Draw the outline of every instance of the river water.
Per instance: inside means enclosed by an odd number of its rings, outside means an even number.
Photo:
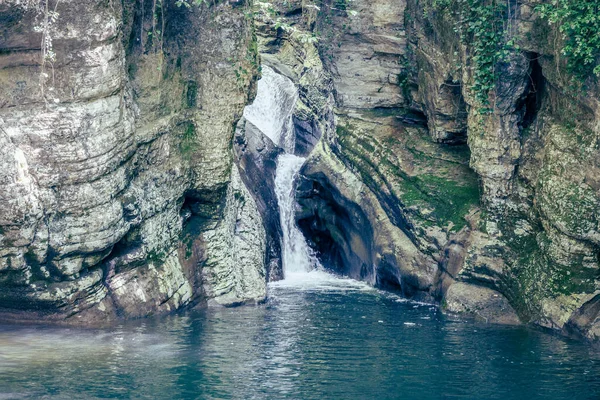
[[[157,319],[144,319],[107,330],[91,330],[44,327],[0,326],[0,399],[40,398],[57,399],[119,398],[152,399],[600,399],[600,354],[585,344],[525,328],[488,325],[440,315],[436,307],[407,301],[350,280],[336,279],[317,270],[300,278],[269,285],[269,300],[261,306],[203,310]]]

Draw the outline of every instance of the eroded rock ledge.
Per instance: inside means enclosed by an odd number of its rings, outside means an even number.
[[[461,43],[447,18],[432,10],[431,1],[355,0],[349,7],[326,1],[317,9],[299,1],[273,2],[273,11],[295,29],[282,29],[269,15],[254,14],[257,37],[253,36],[252,14],[245,3],[222,2],[189,10],[169,4],[154,17],[152,1],[101,2],[62,0],[64,28],[54,39],[56,90],[48,107],[38,95],[39,35],[32,31],[34,16],[9,6],[0,5],[0,180],[0,308],[10,318],[102,320],[146,315],[204,302],[229,305],[262,300],[265,295],[265,276],[280,278],[277,216],[268,212],[275,204],[264,183],[271,179],[277,151],[251,133],[253,128],[241,120],[232,146],[234,127],[254,90],[259,48],[264,63],[296,82],[300,96],[293,116],[298,136],[296,146],[303,155],[314,147],[298,187],[298,223],[328,268],[417,299],[439,302],[446,311],[467,313],[491,322],[530,323],[594,340],[600,337],[600,124],[597,80],[588,76],[585,94],[571,91],[561,61],[556,59],[556,32],[533,11],[532,4],[516,3],[511,11],[521,46],[497,66],[500,78],[492,92],[495,108],[483,114],[471,90],[472,73],[455,65],[472,62],[469,46]]]

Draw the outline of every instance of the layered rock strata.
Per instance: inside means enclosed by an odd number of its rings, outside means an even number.
[[[497,66],[499,79],[490,94],[495,107],[487,113],[472,92],[472,69],[456,67],[471,64],[471,49],[460,41],[450,19],[428,2],[322,2],[318,10],[301,3],[275,4],[274,8],[294,29],[262,29],[261,49],[267,61],[285,71],[302,66],[301,72],[287,72],[305,92],[319,93],[322,100],[333,94],[335,101],[326,103],[332,119],[320,125],[324,133],[305,166],[297,195],[301,207],[297,221],[328,268],[416,298],[439,301],[445,310],[470,314],[483,320],[507,323],[525,322],[597,340],[600,260],[599,231],[600,193],[597,183],[599,153],[598,90],[593,76],[585,80],[585,93],[570,90],[569,75],[560,59],[559,34],[535,13],[532,5],[518,4],[511,11],[511,29],[516,32],[520,47]],[[331,79],[331,87],[322,87],[323,79],[304,83],[297,76],[309,76],[311,69]],[[303,50],[313,46],[318,49],[319,61]]]
[[[175,2],[123,1],[64,0],[57,4],[58,21],[49,33],[56,59],[45,63],[45,76],[41,76],[40,47],[41,34],[34,29],[41,16],[15,5],[0,5],[0,164],[0,308],[2,316],[13,319],[48,319],[60,321],[105,322],[121,317],[136,317],[174,310],[186,305],[210,302],[226,305],[260,301],[265,298],[265,234],[253,199],[242,184],[231,154],[233,127],[253,91],[258,65],[247,4],[223,2],[199,7],[178,7]]]

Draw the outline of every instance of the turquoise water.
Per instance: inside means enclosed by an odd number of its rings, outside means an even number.
[[[442,316],[434,306],[409,302],[346,280],[322,279],[318,282],[271,285],[269,302],[261,306],[205,310],[157,319],[145,319],[107,330],[91,330],[44,327],[0,326],[0,399],[25,398],[76,399],[96,398],[201,399],[600,399],[600,354],[585,344],[521,327],[507,327],[479,324],[459,318]]]

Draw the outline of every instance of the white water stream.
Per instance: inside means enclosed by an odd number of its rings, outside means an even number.
[[[298,97],[297,89],[292,81],[286,77],[277,73],[267,66],[262,66],[262,76],[258,83],[257,95],[253,103],[244,109],[244,117],[254,125],[262,132],[273,141],[274,144],[284,149],[286,153],[293,154],[295,141],[292,116]]]
[[[252,105],[246,107],[243,116],[286,152],[278,157],[275,181],[275,192],[277,197],[280,215],[280,221],[283,234],[282,243],[282,263],[285,281],[306,278],[307,273],[315,269],[318,265],[318,261],[295,223],[295,181],[302,166],[306,159],[293,155],[295,140],[292,116],[298,96],[296,88],[291,80],[277,73],[267,66],[263,66],[262,77],[259,81],[257,95]]]
[[[316,264],[316,260],[307,244],[303,235],[296,225],[295,220],[295,181],[299,171],[304,163],[306,159],[290,154],[283,154],[278,157],[277,164],[277,170],[275,180],[275,190],[278,201],[281,223],[283,234],[283,243],[282,250],[284,277],[289,279],[291,274],[311,271]]]

